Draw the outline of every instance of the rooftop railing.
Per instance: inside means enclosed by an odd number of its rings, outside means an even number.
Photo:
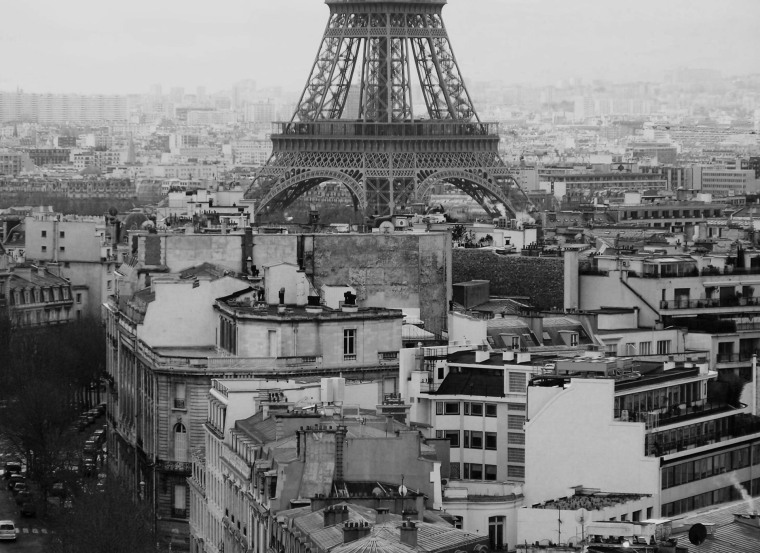
[[[494,122],[442,121],[424,121],[383,123],[356,121],[339,121],[328,120],[311,122],[278,122],[272,123],[272,136],[301,137],[324,137],[347,138],[365,137],[374,138],[417,137],[455,137],[459,138],[476,137],[498,137],[499,129],[499,124]]]
[[[668,309],[672,310],[685,309],[710,308],[735,307],[754,306],[760,306],[760,297],[730,297],[726,298],[715,298],[693,299],[660,300],[660,309]]]

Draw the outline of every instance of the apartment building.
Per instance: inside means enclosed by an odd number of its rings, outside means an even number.
[[[426,444],[419,434],[395,419],[384,416],[384,405],[369,405],[376,402],[383,381],[352,383],[342,378],[325,378],[320,381],[295,380],[214,380],[210,389],[205,451],[193,459],[193,476],[189,480],[191,495],[191,552],[237,552],[277,550],[292,541],[287,539],[288,525],[282,526],[283,514],[306,504],[308,512],[333,509],[349,497],[351,501],[386,510],[399,516],[403,514],[420,519],[427,500],[440,503],[440,464],[436,447]]]
[[[63,215],[55,213],[37,213],[25,218],[25,254],[27,259],[49,263],[56,263],[61,276],[67,278],[71,284],[74,303],[71,317],[78,319],[84,316],[100,318],[103,304],[109,296],[115,293],[116,270],[118,261],[116,243],[118,238],[115,234],[117,229],[107,224],[103,217],[84,217]]]
[[[265,271],[263,277],[249,278],[223,267],[205,264],[171,274],[157,266],[154,273],[135,264],[124,268],[125,279],[104,306],[108,339],[108,372],[111,384],[107,418],[112,428],[110,447],[111,469],[134,490],[139,490],[153,510],[160,534],[175,547],[189,548],[187,477],[191,475],[190,452],[203,447],[207,407],[206,399],[212,378],[269,376],[354,375],[384,377],[389,391],[395,391],[398,366],[397,353],[401,343],[401,311],[358,307],[347,298],[345,307],[333,309],[320,305],[316,294],[307,306],[308,283],[295,266],[277,264]]]

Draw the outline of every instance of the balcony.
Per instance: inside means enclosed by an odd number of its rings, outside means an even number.
[[[738,353],[718,353],[716,360],[718,364],[746,363],[751,361],[753,356],[752,353],[744,352]]]
[[[716,308],[729,308],[756,307],[760,306],[760,297],[750,297],[746,298],[730,297],[728,298],[721,298],[687,299],[661,300],[659,304],[660,309],[665,310],[707,309]]]
[[[754,434],[760,433],[760,418],[745,414],[739,414],[729,418],[730,427],[726,430],[717,430],[700,433],[683,439],[664,442],[659,442],[655,434],[647,434],[645,440],[646,456],[662,456],[690,449]]]
[[[707,403],[695,403],[685,406],[678,406],[667,409],[648,411],[636,411],[628,410],[627,417],[629,422],[645,422],[647,429],[668,425],[728,412],[734,411],[737,409],[724,403],[719,404]],[[621,421],[626,410],[615,410],[615,418]]]
[[[314,122],[276,122],[272,124],[272,138],[322,137],[345,138],[412,138],[419,137],[460,138],[491,138],[498,139],[499,124],[492,122],[434,121],[427,120],[423,121],[386,123],[333,120],[326,120]]]

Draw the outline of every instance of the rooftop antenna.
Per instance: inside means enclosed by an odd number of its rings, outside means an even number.
[[[586,544],[585,543],[585,524],[588,520],[590,513],[584,508],[580,508],[576,513],[575,518],[577,522],[581,524],[582,530],[582,543]]]

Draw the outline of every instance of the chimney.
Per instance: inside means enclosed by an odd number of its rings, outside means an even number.
[[[345,522],[343,526],[343,537],[344,535],[343,543],[346,544],[368,536],[371,532],[371,527],[369,523],[365,521],[360,522]]]
[[[412,548],[417,548],[417,526],[414,521],[409,520],[405,520],[400,527],[400,542]]]
[[[386,523],[390,521],[390,512],[388,508],[378,508],[376,516],[376,524],[378,525]]]
[[[475,362],[478,363],[482,363],[488,361],[490,358],[490,352],[486,350],[477,349],[475,353]]]
[[[358,307],[356,304],[356,300],[357,296],[351,292],[349,291],[344,293],[344,301],[342,307],[342,311],[347,312],[358,312]]]
[[[323,512],[324,527],[334,526],[338,524],[342,524],[348,521],[349,511],[347,505],[333,505],[325,508]]]
[[[335,469],[335,480],[338,482],[343,482],[344,476],[344,444],[347,432],[347,427],[344,425],[338,425],[336,430]]]
[[[318,313],[322,312],[321,299],[320,295],[308,295],[307,301],[306,312],[311,313]]]
[[[543,343],[543,316],[539,313],[535,312],[531,312],[526,318],[529,326],[531,330],[536,337],[539,342],[539,344]]]

